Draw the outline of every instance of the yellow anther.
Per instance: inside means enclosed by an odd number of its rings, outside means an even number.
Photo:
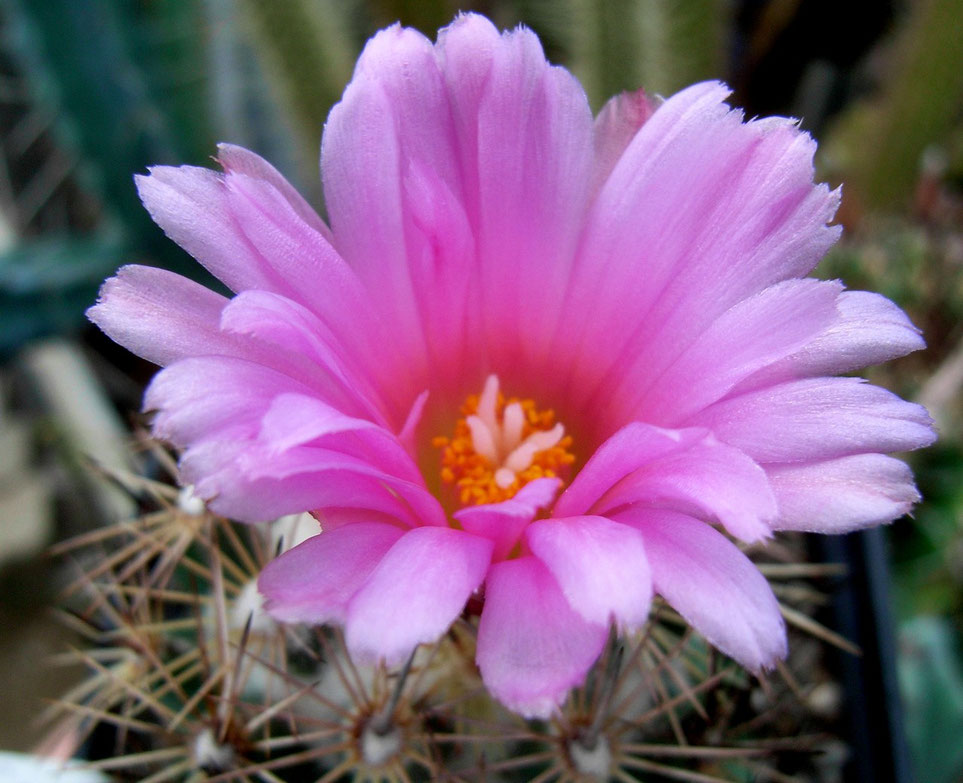
[[[565,477],[575,458],[571,451],[572,440],[557,423],[553,409],[539,409],[533,399],[505,398],[497,389],[497,380],[492,376],[486,385],[486,392],[481,395],[470,395],[462,406],[451,437],[439,436],[432,439],[431,444],[441,451],[440,477],[444,484],[452,487],[461,506],[502,502],[512,497],[531,480],[546,477]],[[517,402],[523,412],[521,432],[510,432],[504,421],[505,408]],[[468,421],[474,418],[474,426],[492,437],[486,447],[487,434],[481,442],[475,439]],[[479,408],[487,393],[489,407],[495,394],[494,419]],[[480,454],[475,445],[480,442],[483,450],[488,449],[488,454]],[[492,459],[492,442],[495,454]]]

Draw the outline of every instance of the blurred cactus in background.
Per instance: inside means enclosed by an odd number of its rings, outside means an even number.
[[[725,78],[748,115],[793,114],[820,139],[819,178],[846,183],[839,218],[847,234],[819,269],[823,276],[880,292],[901,304],[925,333],[930,349],[877,370],[873,379],[929,406],[942,428],[940,445],[913,462],[925,498],[912,525],[895,525],[895,602],[901,629],[901,683],[919,780],[954,783],[963,772],[958,744],[963,693],[963,234],[963,1],[865,2],[846,13],[828,0],[680,0],[278,0],[136,0],[0,0],[0,354],[9,358],[31,338],[49,334],[81,334],[101,371],[113,355],[100,338],[80,331],[101,280],[122,264],[137,260],[197,277],[206,274],[161,234],[137,199],[131,177],[153,163],[205,164],[220,140],[261,152],[319,207],[318,150],[323,122],[345,87],[362,44],[375,30],[397,20],[433,36],[458,10],[481,10],[503,28],[524,22],[538,33],[550,59],[573,69],[595,108],[617,91],[640,87],[663,96],[701,78]],[[643,635],[622,647],[614,642],[556,721],[526,724],[486,698],[473,665],[474,628],[468,616],[437,646],[423,648],[401,672],[357,667],[334,632],[278,626],[260,611],[253,575],[297,534],[292,519],[255,529],[215,516],[176,488],[170,455],[140,438],[145,475],[110,472],[144,514],[85,534],[58,547],[73,569],[61,616],[80,641],[61,661],[83,664],[89,676],[47,713],[51,742],[89,755],[98,767],[124,780],[530,780],[835,781],[847,762],[836,649],[852,647],[822,625],[841,576],[835,566],[808,565],[804,538],[783,537],[762,562],[795,629],[790,661],[768,681],[757,681],[711,650],[662,604]],[[124,369],[103,371],[103,383],[120,408],[137,406],[146,368],[127,356]]]

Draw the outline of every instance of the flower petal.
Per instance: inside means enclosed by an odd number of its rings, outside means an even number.
[[[648,616],[652,593],[652,581],[642,536],[634,528],[600,517],[586,517],[537,520],[526,529],[525,538],[533,554],[549,569],[561,588],[570,606],[588,622],[607,625],[614,620],[621,628],[633,630],[642,625]]]
[[[578,516],[590,512],[604,516],[628,505],[665,506],[719,520],[735,535],[748,542],[770,535],[769,524],[776,515],[776,504],[765,473],[754,461],[738,450],[716,440],[707,429],[666,430],[636,421],[623,428],[602,445],[578,474],[556,504],[552,515],[558,517]]]
[[[316,446],[353,456],[407,481],[418,483],[422,481],[421,473],[411,458],[391,432],[369,421],[351,417],[315,398],[300,394],[282,394],[275,398],[262,419],[259,439],[270,451],[281,452],[300,446]]]
[[[249,244],[240,231],[230,212],[227,202],[222,175],[207,169],[190,166],[158,166],[150,168],[149,176],[135,175],[135,181],[140,197],[151,216],[169,238],[179,245],[234,291],[249,289],[275,290],[278,280],[269,266]]]
[[[774,529],[800,530],[832,534],[839,534],[889,522],[909,512],[920,496],[913,482],[912,472],[903,461],[878,454],[861,454],[823,462],[804,465],[770,465],[767,470],[779,507],[779,516]]]
[[[219,326],[221,312],[229,300],[186,278],[166,270],[136,265],[123,267],[102,286],[97,304],[87,310],[87,316],[111,338],[142,358],[163,366],[184,358],[201,354],[240,354],[237,341],[220,333]]]
[[[471,594],[483,581],[491,558],[492,544],[485,539],[446,527],[422,527],[407,532],[384,557],[349,605],[345,639],[351,652],[362,657],[382,659],[391,664],[404,659],[418,644],[433,642],[444,633],[462,610]]]
[[[633,422],[621,428],[598,448],[559,499],[554,508],[553,514],[557,517],[579,516],[588,512],[600,498],[621,480],[644,465],[665,455],[684,450],[707,436],[707,429],[667,430],[640,422]]]
[[[494,548],[492,559],[496,562],[506,558],[517,543],[526,526],[533,520],[539,509],[546,507],[552,502],[561,484],[561,480],[554,478],[542,478],[531,481],[520,490],[509,500],[494,504],[488,504],[466,507],[455,512],[454,517],[466,531],[487,538],[493,542]]]
[[[385,524],[359,522],[316,535],[282,554],[267,565],[258,577],[258,588],[266,599],[265,607],[272,616],[282,621],[318,624],[329,622],[345,622],[347,604],[391,547],[403,536],[404,529]]]
[[[760,466],[739,450],[723,444],[709,436],[691,447],[654,460],[626,478],[606,494],[596,505],[597,513],[606,515],[614,509],[628,505],[671,508],[722,523],[731,534],[747,542],[755,541],[771,536],[771,525],[777,514],[777,504],[766,473]]]
[[[658,105],[650,100],[643,90],[621,92],[609,99],[601,109],[595,120],[593,132],[595,159],[591,190],[593,194],[597,193],[640,128],[652,116]]]
[[[281,452],[274,452],[260,444],[253,444],[239,452],[230,469],[197,482],[196,490],[203,497],[214,497],[212,508],[232,506],[244,521],[254,521],[250,510],[270,511],[268,518],[310,509],[323,512],[327,508],[368,508],[392,515],[400,524],[446,526],[446,519],[439,503],[425,488],[421,480],[416,483],[385,472],[380,467],[341,452],[315,447],[293,447]]]
[[[586,203],[593,159],[593,118],[583,89],[568,71],[548,65],[537,37],[524,27],[501,35],[487,19],[473,14],[463,14],[440,33],[436,50],[448,90],[464,186],[466,210],[475,233],[479,279],[477,307],[484,320],[484,330],[493,365],[527,371],[534,380],[545,368],[532,365],[547,358],[550,340],[564,311],[560,308]]]
[[[856,378],[816,378],[790,382],[749,392],[722,400],[691,418],[690,424],[710,427],[718,438],[740,449],[760,463],[825,460],[857,453],[907,451],[931,444],[935,439],[931,418],[921,406],[903,401],[892,393]]]
[[[338,251],[349,261],[364,283],[376,308],[394,328],[387,338],[402,353],[413,383],[402,390],[409,400],[425,388],[426,347],[418,302],[418,292],[412,281],[406,227],[408,220],[403,187],[405,173],[415,160],[442,179],[455,194],[461,190],[455,161],[448,100],[429,40],[416,31],[395,26],[377,34],[367,44],[341,102],[331,110],[322,140],[321,161],[325,198]],[[399,371],[395,378],[406,377]],[[385,353],[391,362],[391,351]]]
[[[485,602],[479,626],[476,660],[487,688],[504,705],[526,717],[548,718],[563,701],[568,690],[584,681],[586,673],[603,649],[607,635],[607,626],[586,622],[569,605],[552,575],[540,561],[532,556],[500,562],[491,568],[487,579]]]
[[[661,376],[655,375],[649,366],[637,365],[609,391],[614,405],[621,396],[627,407],[642,406],[647,421],[675,427],[688,416],[723,397],[738,383],[760,369],[799,350],[827,328],[837,315],[836,305],[841,291],[841,284],[808,279],[778,283],[738,303],[724,313],[688,346]]]
[[[879,294],[861,291],[844,291],[837,301],[837,316],[827,328],[801,350],[754,374],[743,383],[742,389],[756,388],[803,377],[844,373],[899,357],[926,347],[920,332],[897,305]]]
[[[212,511],[245,522],[259,522],[310,509],[325,518],[329,512],[337,519],[346,512],[369,513],[374,519],[385,519],[398,526],[444,525],[444,516],[436,500],[423,488],[382,472],[361,461],[340,453],[316,448],[306,449],[297,448],[271,456],[260,444],[235,440],[210,440],[190,448],[183,455],[180,466],[183,481],[194,484],[196,494],[206,500]]]
[[[305,223],[323,235],[328,236],[329,230],[317,213],[300,194],[277,170],[274,166],[255,153],[241,146],[221,142],[217,147],[217,159],[226,173],[239,173],[265,182],[273,187],[286,199],[290,206]]]
[[[307,377],[318,395],[353,415],[367,416],[382,424],[387,424],[385,405],[363,368],[358,366],[355,355],[306,307],[286,297],[266,291],[245,291],[234,297],[222,312],[221,327],[226,332],[245,336],[253,343],[259,344],[263,351],[279,358],[285,358],[300,371],[299,377]]]
[[[778,604],[767,581],[750,560],[722,535],[707,524],[682,514],[646,510],[619,515],[618,519],[636,527],[643,535],[656,591],[713,645],[751,671],[770,668],[787,654],[786,630]]]
[[[567,314],[554,351],[578,357],[567,370],[583,390],[595,390],[599,395],[572,401],[576,406],[599,407],[614,419],[637,418],[639,412],[602,402],[607,381],[623,377],[627,363],[659,375],[711,322],[736,303],[777,282],[806,274],[838,237],[840,228],[827,226],[835,211],[839,195],[813,183],[812,157],[816,144],[790,120],[775,118],[747,122],[723,103],[729,89],[716,83],[696,84],[667,99],[641,127],[613,170],[590,210],[565,308]]]
[[[158,411],[153,423],[154,433],[181,447],[200,441],[218,438],[228,429],[238,438],[253,437],[259,428],[261,417],[277,394],[292,392],[311,395],[312,389],[300,381],[257,362],[226,356],[205,356],[185,359],[178,361],[157,374],[145,392],[144,409]]]
[[[361,282],[356,274],[338,254],[321,232],[304,221],[288,200],[272,183],[239,173],[230,172],[223,178],[226,202],[240,231],[253,249],[263,257],[276,275],[279,282],[273,289],[311,309],[329,330],[336,330],[340,339],[350,341],[360,336],[367,340],[359,344],[369,348],[377,343],[379,325]]]

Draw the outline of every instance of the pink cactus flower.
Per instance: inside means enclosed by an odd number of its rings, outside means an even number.
[[[568,71],[547,64],[537,37],[525,28],[501,35],[483,16],[461,15],[432,43],[415,31],[393,26],[372,38],[324,131],[320,161],[330,227],[266,161],[233,145],[220,146],[221,173],[193,167],[159,167],[136,179],[143,202],[163,230],[236,293],[231,299],[163,270],[129,265],[107,282],[89,318],[131,351],[164,366],[145,394],[155,433],[181,447],[183,480],[217,512],[250,522],[311,510],[323,531],[276,559],[259,578],[270,612],[283,621],[343,624],[353,654],[393,664],[445,634],[470,601],[480,607],[476,663],[491,694],[521,715],[548,716],[600,655],[611,623],[630,632],[645,623],[653,593],[659,594],[715,646],[753,672],[771,666],[786,653],[786,632],[772,589],[732,539],[755,543],[781,529],[838,533],[885,523],[904,514],[919,497],[906,464],[884,454],[927,446],[935,437],[926,411],[858,378],[831,376],[918,350],[924,342],[903,313],[884,297],[805,277],[840,235],[831,222],[840,194],[813,182],[814,141],[790,119],[743,120],[720,83],[699,83],[661,102],[637,93],[614,97],[594,120],[582,88]]]

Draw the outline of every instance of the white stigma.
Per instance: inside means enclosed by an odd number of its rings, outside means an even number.
[[[495,483],[504,490],[514,483],[518,474],[530,466],[536,454],[557,445],[564,437],[564,426],[558,422],[551,430],[533,432],[527,438],[523,438],[525,414],[521,404],[515,401],[506,406],[500,420],[496,413],[500,383],[494,374],[488,377],[479,400],[476,414],[467,417],[466,422],[470,431],[474,451],[496,466],[494,473]]]

